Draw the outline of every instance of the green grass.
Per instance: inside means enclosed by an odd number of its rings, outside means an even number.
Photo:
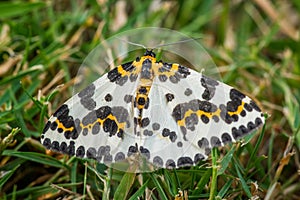
[[[162,5],[150,7],[151,1],[128,0],[123,8],[119,1],[95,1],[61,1],[12,1],[0,2],[0,152],[0,199],[54,199],[60,197],[84,199],[174,199],[180,190],[191,199],[248,199],[257,197],[268,199],[299,199],[300,193],[299,172],[300,126],[299,104],[300,100],[300,45],[296,30],[300,20],[300,4],[296,1],[283,2],[279,1],[264,5],[251,1],[179,1],[163,1]],[[199,37],[221,72],[223,81],[254,97],[268,115],[265,127],[245,139],[245,144],[238,143],[214,150],[211,158],[195,167],[173,170],[161,169],[151,173],[132,174],[114,170],[94,161],[77,159],[46,151],[40,143],[40,135],[47,119],[64,101],[71,97],[77,69],[91,50],[103,40],[123,31],[146,26],[162,27],[176,30],[195,38]],[[275,12],[267,12],[271,7]]]

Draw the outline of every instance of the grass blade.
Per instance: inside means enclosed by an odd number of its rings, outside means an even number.
[[[55,167],[61,168],[65,168],[67,166],[65,165],[59,161],[52,157],[48,156],[44,154],[32,152],[21,152],[13,150],[5,150],[4,152],[3,150],[3,155],[6,156],[12,156],[22,158],[26,160],[28,160],[39,163]]]
[[[153,173],[149,173],[149,175],[151,178],[151,179],[156,187],[157,190],[161,199],[164,200],[168,200],[168,199],[162,187],[157,178],[154,177]]]
[[[3,186],[7,181],[13,174],[15,171],[20,165],[17,166],[11,170],[5,172],[1,175],[0,182],[0,190]]]
[[[40,8],[46,5],[42,2],[0,2],[0,19],[8,18],[11,17],[20,16],[26,14],[26,13]]]
[[[121,181],[115,193],[114,198],[115,199],[117,200],[126,199],[127,196],[134,182],[136,175],[135,173],[127,173],[129,172],[125,173],[121,180]]]
[[[135,200],[140,198],[144,193],[148,184],[149,180],[149,179],[140,187],[139,188],[129,199],[130,200]]]

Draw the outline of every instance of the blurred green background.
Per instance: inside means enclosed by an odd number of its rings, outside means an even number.
[[[300,2],[296,0],[286,1],[255,0],[249,1],[232,0],[193,1],[175,0],[139,1],[135,0],[121,1],[104,0],[70,1],[65,0],[33,1],[0,1],[0,139],[0,199],[55,199],[61,197],[68,199],[186,199],[300,199],[299,167],[300,131],[300,112],[299,108],[300,94],[300,45],[299,40],[300,10]],[[71,97],[77,69],[91,50],[104,40],[118,33],[135,28],[152,26],[166,28],[179,31],[189,36],[200,40],[218,67],[224,82],[237,88],[256,100],[268,116],[264,130],[258,130],[247,145],[235,144],[218,149],[218,179],[212,179],[212,164],[210,159],[198,166],[179,170],[161,170],[145,174],[131,174],[108,169],[103,165],[95,162],[77,159],[46,151],[40,143],[40,135],[47,119],[64,101]],[[213,184],[217,185],[216,190],[210,190]]]

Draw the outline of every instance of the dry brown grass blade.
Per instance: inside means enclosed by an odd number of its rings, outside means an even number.
[[[282,18],[279,11],[275,9],[273,4],[270,1],[266,0],[260,1],[262,0],[253,0],[271,19],[272,20],[279,25],[281,31],[292,39],[297,40],[299,39],[299,31],[296,30],[290,22],[286,18]]]
[[[13,67],[20,61],[22,60],[22,55],[15,55],[17,56],[9,57],[4,63],[0,64],[0,77],[4,75]]]

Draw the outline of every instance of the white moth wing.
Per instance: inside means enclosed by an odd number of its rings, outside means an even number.
[[[150,154],[149,161],[156,166],[169,168],[187,166],[196,164],[201,160],[206,159],[210,152],[212,147],[220,146],[238,140],[243,136],[252,132],[264,123],[264,117],[257,105],[248,97],[231,87],[225,84],[207,77],[193,70],[184,68],[190,72],[185,78],[177,78],[181,75],[175,76],[176,80],[168,79],[162,82],[158,77],[155,77],[149,96],[150,102],[149,109],[143,110],[143,118],[150,118],[150,124],[142,129],[144,140],[143,147],[149,150]],[[158,125],[159,129],[155,130],[153,128]]]
[[[127,158],[128,148],[135,143],[135,138],[130,136],[134,132],[133,123],[133,110],[131,97],[135,95],[135,89],[137,86],[139,78],[138,76],[124,78],[124,76],[118,77],[118,70],[115,69],[99,78],[82,91],[72,97],[67,101],[51,116],[44,129],[41,139],[42,144],[47,148],[56,151],[83,158],[93,158],[100,162],[108,164],[121,161]]]

